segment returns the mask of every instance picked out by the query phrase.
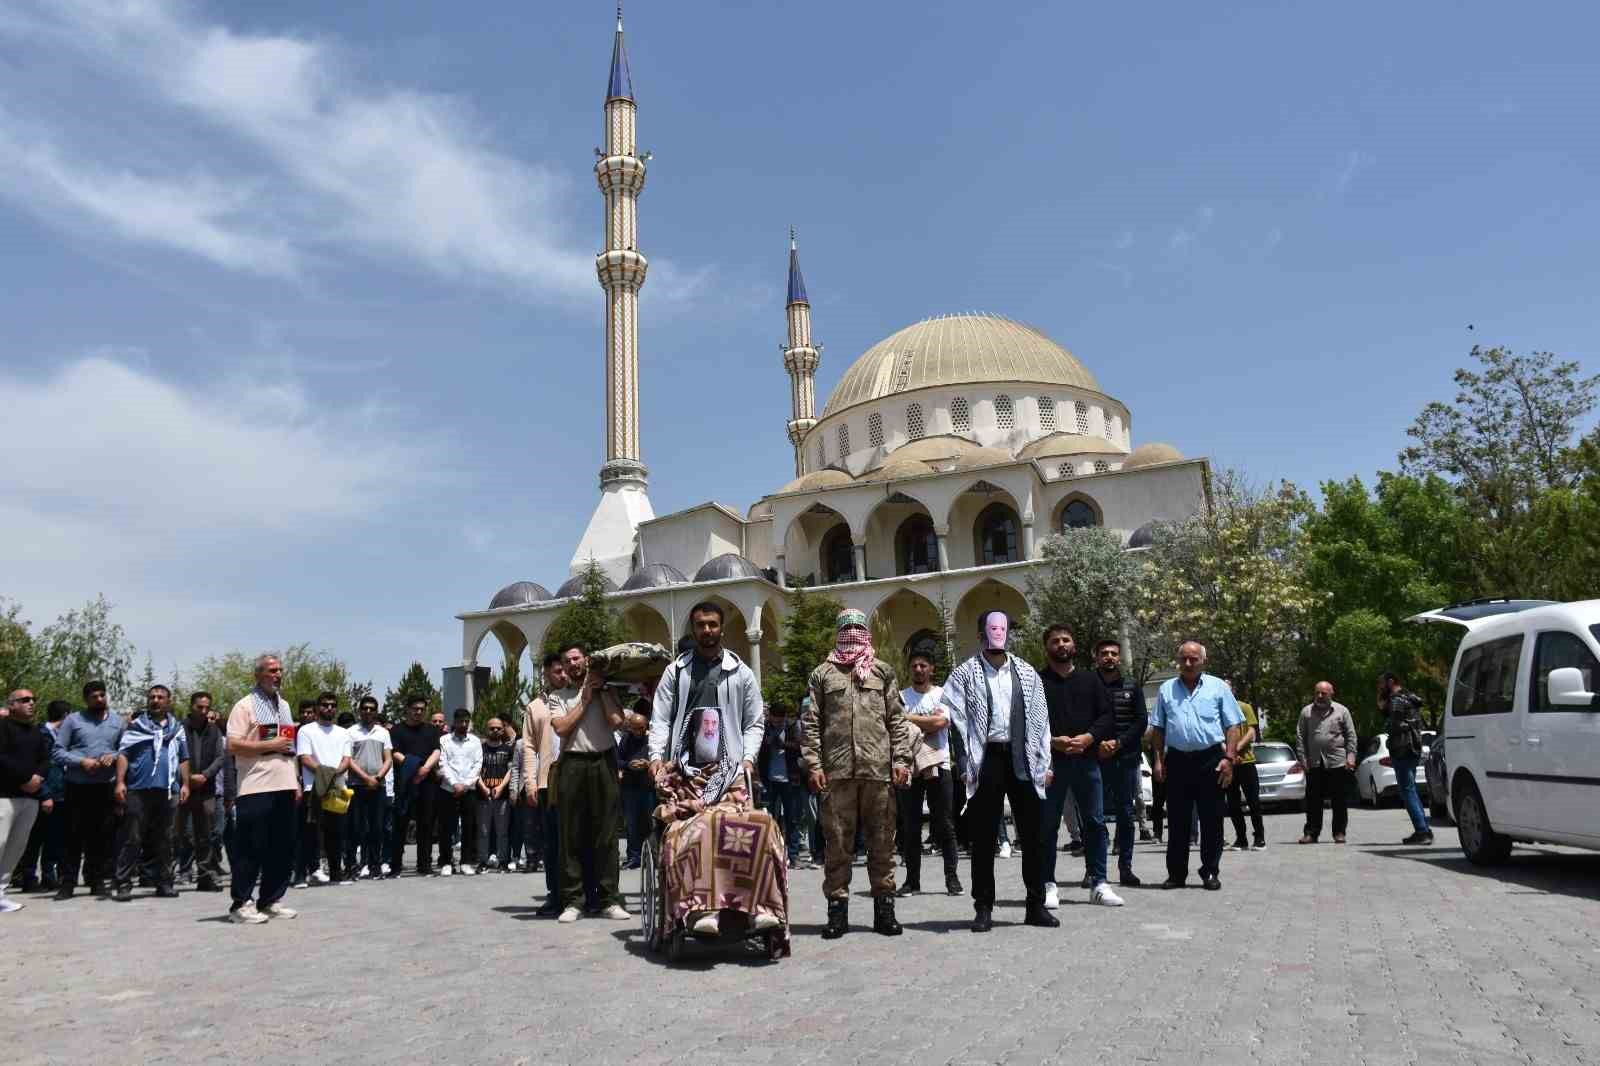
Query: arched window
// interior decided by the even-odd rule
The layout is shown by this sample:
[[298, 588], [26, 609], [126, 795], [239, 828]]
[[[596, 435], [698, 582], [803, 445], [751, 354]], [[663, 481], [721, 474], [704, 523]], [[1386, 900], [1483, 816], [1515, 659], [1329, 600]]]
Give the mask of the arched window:
[[1007, 395], [998, 395], [994, 402], [997, 427], [1002, 430], [1009, 430], [1014, 429], [1015, 425], [1014, 409], [1012, 399]]
[[906, 410], [906, 422], [908, 438], [912, 440], [921, 439], [925, 434], [925, 426], [922, 406], [917, 403], [911, 403]]
[[881, 447], [885, 440], [882, 419], [880, 413], [873, 413], [868, 416], [867, 424], [869, 444], [874, 447]]
[[993, 503], [982, 510], [975, 521], [975, 556], [980, 565], [995, 565], [1021, 561], [1018, 533], [1020, 524], [1015, 511], [1004, 503]]
[[833, 528], [824, 536], [821, 549], [821, 562], [825, 583], [830, 584], [856, 580], [854, 548], [848, 527], [842, 524]]
[[971, 432], [970, 410], [967, 400], [963, 397], [955, 397], [950, 404], [950, 414], [953, 430], [958, 433]]
[[1068, 502], [1061, 512], [1061, 528], [1063, 532], [1073, 529], [1096, 527], [1100, 524], [1098, 514], [1088, 502], [1082, 499], [1073, 499]]
[[1082, 435], [1089, 435], [1090, 427], [1087, 403], [1080, 401], [1075, 401], [1075, 411], [1077, 432]]
[[1074, 466], [1070, 461], [1059, 463], [1057, 470], [1057, 478], [1062, 479], [1071, 477], [1074, 473]]
[[937, 539], [931, 519], [926, 515], [917, 514], [903, 520], [896, 534], [896, 555], [897, 575], [930, 573], [939, 570]]
[[1056, 431], [1056, 412], [1054, 399], [1050, 397], [1038, 397], [1038, 406], [1040, 427], [1043, 432], [1052, 433]]
[[931, 629], [924, 628], [919, 630], [908, 639], [904, 646], [904, 654], [907, 659], [913, 654], [922, 654], [930, 656], [935, 664], [936, 670], [940, 668], [945, 658], [944, 644], [940, 634]]
[[836, 429], [840, 460], [843, 462], [850, 453], [850, 441], [848, 428], [847, 424], [841, 423]]

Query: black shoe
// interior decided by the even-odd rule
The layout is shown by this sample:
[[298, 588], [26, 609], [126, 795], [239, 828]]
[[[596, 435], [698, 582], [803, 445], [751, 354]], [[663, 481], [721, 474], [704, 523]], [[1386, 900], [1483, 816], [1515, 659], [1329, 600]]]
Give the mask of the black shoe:
[[212, 879], [203, 877], [197, 880], [195, 886], [195, 890], [201, 892], [219, 892], [223, 890], [222, 886]]
[[1162, 831], [1156, 831], [1154, 834], [1154, 842], [1159, 844], [1164, 843]]
[[1140, 842], [1148, 842], [1152, 840], [1152, 836], [1149, 830], [1140, 828], [1138, 838]]
[[880, 896], [874, 898], [874, 931], [880, 935], [891, 936], [898, 936], [902, 934], [903, 930], [895, 915], [895, 905], [893, 896]]
[[1247, 841], [1243, 838], [1238, 838], [1232, 845], [1231, 850], [1239, 851], [1243, 852], [1249, 850]]
[[958, 876], [954, 874], [947, 876], [946, 885], [947, 894], [951, 896], [961, 896], [964, 892], [964, 888]]
[[1119, 873], [1119, 881], [1120, 885], [1128, 887], [1139, 887], [1142, 883], [1141, 879], [1136, 876], [1131, 870], [1124, 870]]
[[971, 931], [975, 933], [988, 933], [993, 927], [992, 915], [992, 908], [985, 906], [976, 906], [975, 915], [970, 927]]
[[536, 917], [557, 917], [563, 909], [559, 903], [547, 903], [540, 906], [535, 912]]
[[1052, 928], [1059, 927], [1061, 923], [1058, 918], [1045, 909], [1041, 903], [1029, 903], [1026, 908], [1025, 925]]
[[1185, 881], [1176, 879], [1169, 876], [1162, 884], [1162, 889], [1181, 889], [1185, 887]]
[[1083, 855], [1086, 846], [1081, 842], [1070, 842], [1066, 850], [1069, 854], [1075, 857]]
[[56, 900], [68, 900], [72, 898], [74, 893], [74, 885], [67, 883], [63, 883], [57, 889], [53, 897]]
[[118, 886], [113, 897], [117, 902], [130, 902], [133, 898], [132, 885], [124, 884]]
[[1086, 872], [1080, 883], [1080, 887], [1084, 889], [1092, 889], [1093, 884], [1091, 877]]
[[47, 877], [42, 879], [39, 886], [39, 890], [43, 892], [53, 892], [59, 889], [59, 882], [54, 878]]
[[1400, 842], [1404, 845], [1431, 845], [1433, 842], [1433, 834], [1429, 831], [1416, 832], [1408, 836]]
[[171, 885], [163, 885], [158, 887], [155, 893], [155, 898], [178, 898], [179, 894], [175, 887]]
[[112, 886], [108, 882], [102, 881], [96, 881], [88, 883], [88, 890], [92, 896], [109, 896], [112, 890]]
[[820, 936], [825, 939], [836, 939], [842, 937], [848, 930], [848, 900], [828, 900], [828, 918], [827, 923]]
[[899, 888], [895, 894], [896, 896], [905, 897], [916, 895], [921, 892], [920, 883], [916, 882], [907, 882]]
[[1214, 875], [1204, 879], [1203, 884], [1204, 888], [1209, 891], [1219, 891], [1222, 887], [1219, 878]]

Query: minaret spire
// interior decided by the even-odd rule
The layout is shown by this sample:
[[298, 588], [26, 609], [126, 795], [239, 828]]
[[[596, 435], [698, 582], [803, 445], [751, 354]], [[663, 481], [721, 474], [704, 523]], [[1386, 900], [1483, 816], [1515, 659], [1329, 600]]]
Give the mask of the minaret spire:
[[787, 424], [788, 436], [795, 451], [795, 472], [797, 477], [805, 473], [804, 438], [816, 423], [814, 415], [815, 402], [814, 375], [820, 361], [821, 345], [814, 346], [811, 337], [811, 310], [799, 262], [795, 229], [790, 226], [790, 238], [787, 313], [788, 335], [783, 351], [784, 366], [791, 379], [791, 419]]
[[640, 459], [637, 306], [649, 264], [637, 245], [637, 199], [645, 183], [648, 154], [639, 153], [636, 136], [636, 106], [623, 33], [622, 11], [620, 3], [604, 109], [604, 138], [594, 170], [605, 204], [605, 244], [596, 259], [597, 276], [606, 298], [605, 379], [605, 461], [600, 471], [601, 499], [571, 563], [572, 572], [579, 572], [594, 558], [619, 585], [631, 570], [638, 524], [654, 517], [646, 492], [647, 470]]

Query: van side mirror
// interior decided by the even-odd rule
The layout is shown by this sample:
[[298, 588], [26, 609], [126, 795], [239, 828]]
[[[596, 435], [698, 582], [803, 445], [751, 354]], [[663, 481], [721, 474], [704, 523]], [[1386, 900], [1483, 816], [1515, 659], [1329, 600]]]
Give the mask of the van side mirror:
[[1554, 706], [1588, 708], [1596, 705], [1595, 694], [1585, 689], [1585, 680], [1582, 671], [1574, 666], [1552, 670], [1548, 676], [1547, 687], [1549, 703]]

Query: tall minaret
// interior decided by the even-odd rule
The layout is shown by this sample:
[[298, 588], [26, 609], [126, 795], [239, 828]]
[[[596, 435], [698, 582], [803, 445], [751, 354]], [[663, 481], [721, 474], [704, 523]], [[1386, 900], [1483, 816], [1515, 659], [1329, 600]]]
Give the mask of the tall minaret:
[[601, 499], [570, 564], [572, 573], [579, 573], [594, 558], [619, 585], [630, 573], [638, 524], [655, 517], [647, 495], [647, 470], [639, 458], [637, 301], [649, 265], [637, 246], [637, 198], [645, 183], [648, 154], [639, 153], [636, 137], [636, 106], [624, 41], [622, 13], [620, 2], [604, 111], [604, 149], [598, 149], [595, 175], [606, 204], [605, 248], [595, 259], [599, 281], [606, 294], [606, 348], [605, 375], [606, 459], [600, 470]]
[[815, 402], [814, 375], [820, 360], [820, 346], [813, 346], [811, 336], [811, 310], [800, 268], [794, 229], [790, 228], [790, 240], [787, 308], [788, 339], [783, 351], [784, 365], [791, 379], [791, 398], [792, 418], [787, 424], [788, 436], [795, 450], [795, 473], [797, 477], [805, 473], [804, 437], [816, 423], [814, 415]]

